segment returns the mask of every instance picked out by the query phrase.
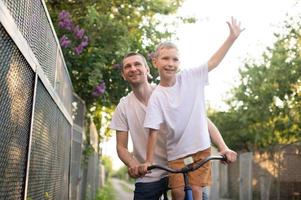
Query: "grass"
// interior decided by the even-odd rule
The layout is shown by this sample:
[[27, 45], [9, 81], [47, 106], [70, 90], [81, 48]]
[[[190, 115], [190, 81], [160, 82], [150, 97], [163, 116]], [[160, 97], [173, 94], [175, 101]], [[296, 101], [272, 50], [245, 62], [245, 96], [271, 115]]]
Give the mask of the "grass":
[[94, 200], [115, 200], [114, 190], [110, 181], [107, 181], [105, 185], [101, 188], [102, 189], [97, 191], [96, 199]]

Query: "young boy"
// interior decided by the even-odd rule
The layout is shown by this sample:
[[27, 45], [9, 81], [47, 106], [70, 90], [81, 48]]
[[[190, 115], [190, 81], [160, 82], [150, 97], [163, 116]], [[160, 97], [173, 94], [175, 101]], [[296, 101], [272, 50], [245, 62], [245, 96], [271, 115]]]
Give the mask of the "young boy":
[[[148, 104], [146, 116], [145, 115], [144, 127], [150, 129], [147, 148], [146, 163], [140, 166], [140, 173], [146, 173], [147, 167], [153, 163], [153, 154], [159, 127], [163, 122], [167, 127], [167, 143], [166, 145], [168, 164], [171, 168], [180, 168], [184, 166], [184, 158], [191, 157], [195, 160], [200, 160], [210, 155], [210, 138], [207, 126], [204, 97], [204, 87], [207, 83], [208, 77], [208, 72], [217, 66], [221, 61], [231, 46], [243, 30], [233, 17], [230, 22], [227, 22], [231, 33], [223, 44], [207, 63], [197, 68], [189, 69], [184, 70], [177, 74], [180, 62], [178, 49], [173, 43], [163, 43], [157, 47], [153, 61], [154, 66], [158, 69], [160, 77], [160, 84], [153, 92]], [[201, 199], [202, 186], [203, 187], [211, 184], [211, 169], [209, 163], [204, 167], [189, 174], [189, 178], [193, 193], [194, 199]], [[181, 174], [171, 174], [169, 177], [169, 183], [172, 190], [172, 195], [173, 199], [180, 200], [184, 200], [184, 182]], [[225, 155], [230, 163], [236, 160], [236, 153], [226, 147], [220, 152]]]

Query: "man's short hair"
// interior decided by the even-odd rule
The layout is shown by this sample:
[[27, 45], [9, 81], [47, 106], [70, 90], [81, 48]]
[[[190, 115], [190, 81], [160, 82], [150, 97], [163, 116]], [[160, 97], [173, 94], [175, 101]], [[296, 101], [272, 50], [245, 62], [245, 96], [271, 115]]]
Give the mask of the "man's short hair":
[[145, 65], [148, 69], [149, 67], [145, 58], [142, 54], [135, 52], [131, 52], [127, 54], [123, 57], [121, 65], [121, 69], [123, 72], [123, 66], [124, 68], [123, 64], [125, 59], [132, 56], [140, 56], [142, 58], [144, 66]]
[[173, 43], [169, 41], [165, 41], [167, 42], [163, 42], [158, 45], [155, 51], [153, 56], [155, 57], [153, 58], [157, 58], [159, 55], [161, 50], [164, 49], [176, 49], [178, 52], [178, 47]]

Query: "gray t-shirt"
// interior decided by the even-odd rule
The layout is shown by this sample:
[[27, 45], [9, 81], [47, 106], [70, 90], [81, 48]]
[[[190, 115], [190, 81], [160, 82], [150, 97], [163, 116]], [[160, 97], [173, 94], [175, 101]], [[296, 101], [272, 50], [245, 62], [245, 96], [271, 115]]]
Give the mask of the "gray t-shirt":
[[[112, 120], [110, 124], [110, 128], [114, 130], [129, 132], [132, 139], [133, 147], [133, 154], [137, 160], [141, 163], [145, 163], [147, 145], [148, 135], [148, 130], [143, 127], [144, 120], [146, 112], [146, 106], [139, 101], [136, 97], [132, 91], [126, 97], [122, 97], [113, 115]], [[162, 127], [161, 133], [158, 137], [154, 157], [154, 164], [159, 164], [165, 166], [167, 165], [166, 144], [165, 134]], [[167, 173], [162, 170], [152, 170], [152, 173], [146, 174], [145, 177], [136, 179], [136, 182], [151, 182], [159, 180], [163, 177], [167, 176]]]

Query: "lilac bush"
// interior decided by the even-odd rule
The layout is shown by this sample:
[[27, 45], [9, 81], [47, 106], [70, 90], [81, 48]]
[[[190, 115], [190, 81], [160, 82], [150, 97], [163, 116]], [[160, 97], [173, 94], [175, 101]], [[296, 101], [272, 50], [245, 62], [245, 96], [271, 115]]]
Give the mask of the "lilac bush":
[[116, 69], [120, 70], [122, 66], [120, 63], [117, 63], [112, 65], [112, 69]]
[[76, 55], [80, 55], [83, 51], [88, 45], [89, 44], [89, 40], [87, 35], [85, 35], [85, 30], [78, 25], [75, 26], [72, 21], [70, 13], [64, 10], [63, 10], [59, 13], [58, 20], [58, 25], [60, 29], [64, 32], [63, 36], [60, 39], [60, 43], [62, 48], [66, 48], [70, 47]]
[[60, 39], [60, 43], [61, 47], [66, 48], [70, 45], [71, 41], [69, 39], [66, 35], [63, 35]]
[[106, 86], [104, 81], [101, 81], [95, 88], [93, 92], [92, 91], [92, 95], [96, 97], [101, 96], [105, 93]]
[[72, 31], [73, 27], [72, 19], [71, 18], [70, 13], [64, 10], [60, 12], [59, 16], [59, 20], [58, 24], [60, 28], [65, 29], [69, 31]]
[[74, 29], [73, 32], [74, 32], [74, 36], [78, 39], [82, 39], [83, 35], [84, 37], [85, 30], [81, 28], [77, 25]]

